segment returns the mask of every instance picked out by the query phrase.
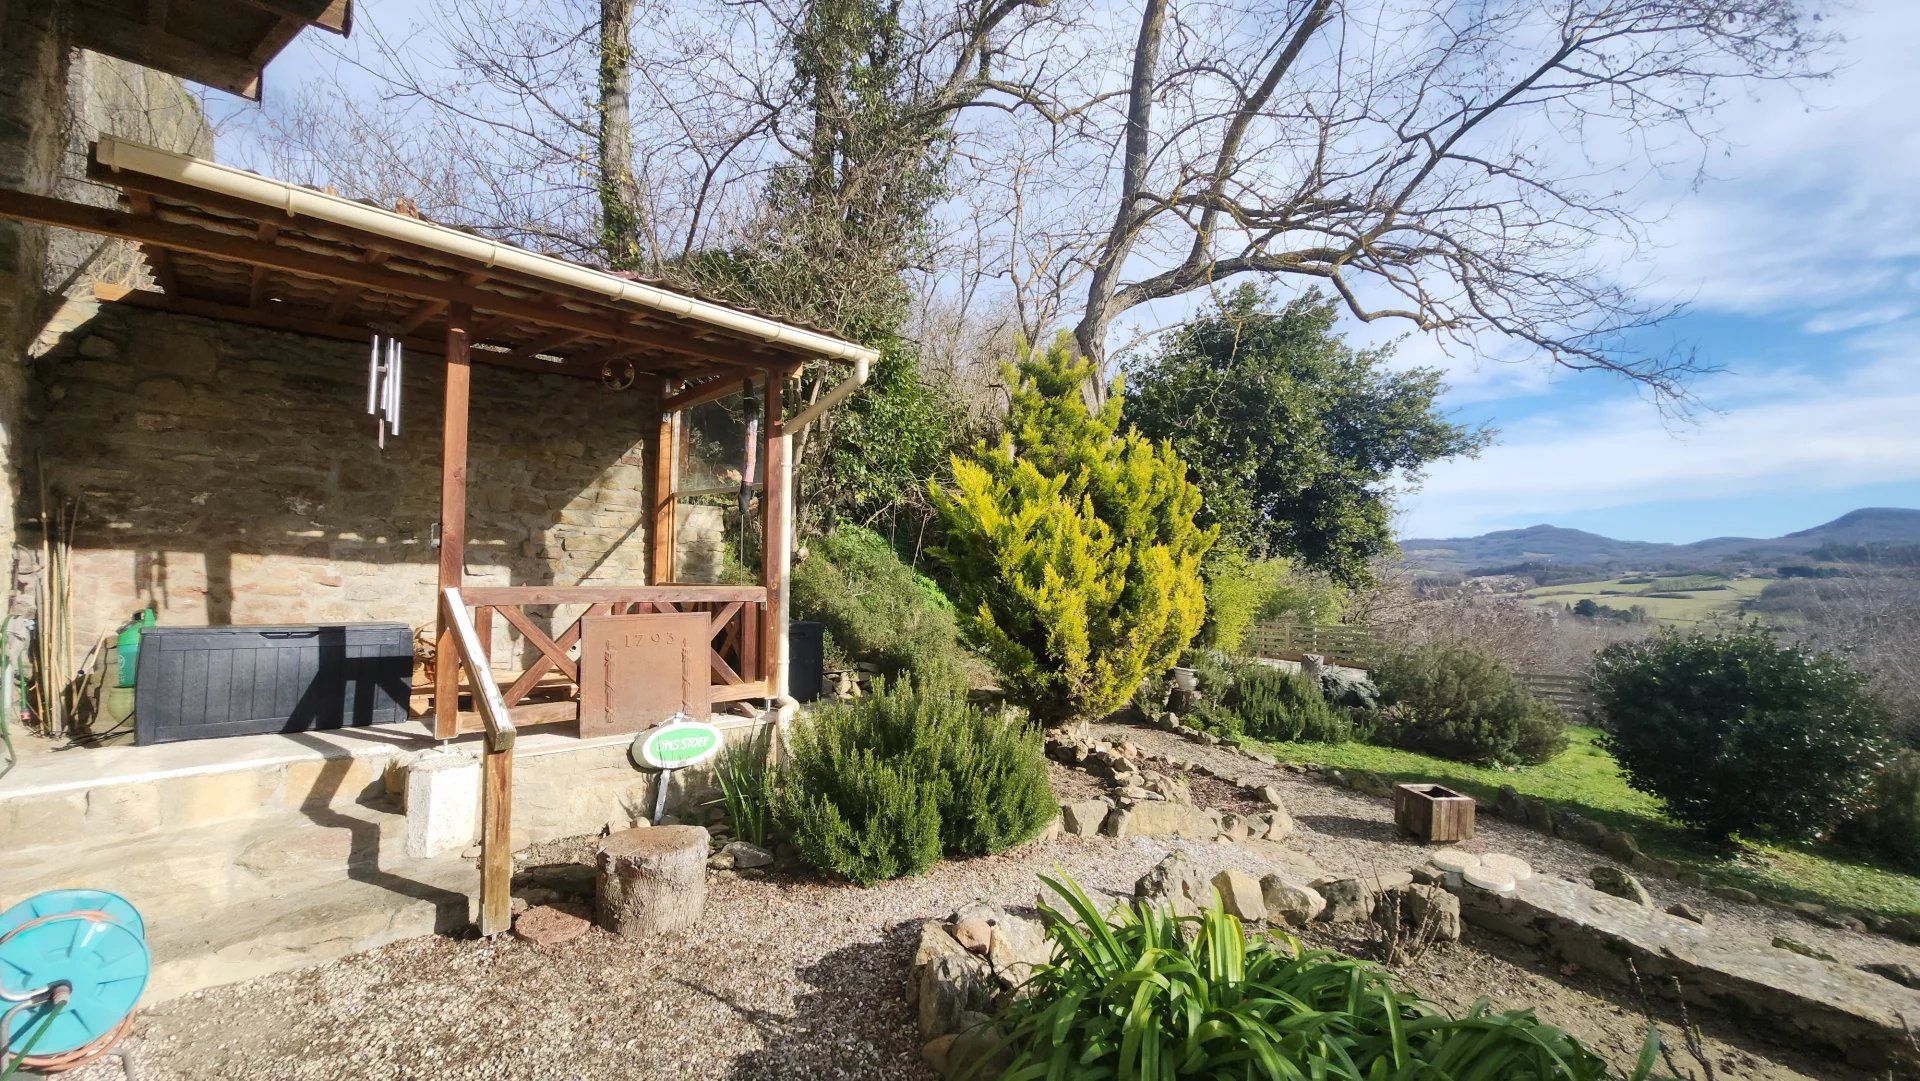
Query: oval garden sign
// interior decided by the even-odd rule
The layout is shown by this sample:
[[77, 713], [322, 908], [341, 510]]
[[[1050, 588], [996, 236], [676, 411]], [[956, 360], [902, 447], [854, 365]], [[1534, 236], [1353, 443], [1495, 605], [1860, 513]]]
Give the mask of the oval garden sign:
[[660, 769], [675, 769], [695, 765], [708, 759], [719, 751], [723, 743], [722, 732], [712, 724], [682, 717], [651, 731], [638, 741], [633, 749], [633, 756], [642, 764]]

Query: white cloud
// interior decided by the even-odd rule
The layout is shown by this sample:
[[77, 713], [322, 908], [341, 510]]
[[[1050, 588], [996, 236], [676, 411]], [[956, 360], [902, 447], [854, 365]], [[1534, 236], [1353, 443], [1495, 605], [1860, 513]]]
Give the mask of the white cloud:
[[1621, 398], [1583, 410], [1566, 410], [1520, 422], [1478, 459], [1445, 463], [1433, 469], [1421, 493], [1408, 501], [1407, 536], [1467, 535], [1518, 521], [1550, 520], [1556, 515], [1665, 501], [1796, 494], [1879, 483], [1920, 480], [1920, 388], [1912, 377], [1915, 352], [1876, 355], [1843, 374], [1783, 371], [1760, 383], [1724, 376], [1702, 387], [1703, 397], [1722, 408], [1687, 426], [1670, 422], [1642, 402]]

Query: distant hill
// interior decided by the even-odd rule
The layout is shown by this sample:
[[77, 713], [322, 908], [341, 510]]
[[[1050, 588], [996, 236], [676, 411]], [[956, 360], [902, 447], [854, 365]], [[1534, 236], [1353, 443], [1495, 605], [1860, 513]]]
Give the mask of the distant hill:
[[1412, 538], [1400, 541], [1403, 563], [1418, 570], [1458, 573], [1528, 563], [1615, 569], [1706, 570], [1729, 564], [1769, 564], [1806, 558], [1825, 545], [1870, 546], [1920, 544], [1920, 508], [1862, 508], [1812, 528], [1769, 539], [1720, 537], [1684, 544], [1624, 541], [1580, 530], [1542, 524], [1521, 529], [1495, 531], [1477, 537], [1440, 539]]

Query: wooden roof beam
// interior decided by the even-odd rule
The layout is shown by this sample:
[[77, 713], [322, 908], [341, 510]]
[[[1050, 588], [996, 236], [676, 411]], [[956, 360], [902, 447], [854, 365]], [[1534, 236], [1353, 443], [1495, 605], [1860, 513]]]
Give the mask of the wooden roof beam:
[[[165, 293], [178, 294], [178, 287], [168, 252], [164, 249], [148, 245], [141, 245], [141, 252], [148, 264], [155, 282]], [[128, 192], [127, 197], [132, 210], [141, 217], [154, 218], [154, 209], [151, 197], [141, 192]]]
[[143, 20], [135, 22], [92, 5], [71, 4], [72, 36], [75, 44], [150, 68], [173, 74], [258, 102], [260, 94], [260, 67], [247, 59], [225, 55], [193, 41], [173, 35]]
[[247, 6], [271, 13], [282, 15], [342, 36], [350, 35], [352, 20], [352, 0], [327, 0], [323, 5], [312, 0], [241, 0]]
[[[265, 300], [265, 284], [269, 273], [268, 268], [256, 265], [250, 268], [249, 277], [248, 307], [259, 307]], [[263, 242], [272, 242], [278, 234], [279, 226], [270, 221], [261, 224], [257, 232], [257, 239]]]
[[[280, 303], [255, 308], [196, 298], [177, 297], [105, 283], [95, 283], [93, 290], [95, 297], [105, 303], [123, 303], [150, 309], [285, 332], [356, 343], [364, 346], [369, 333], [368, 327], [351, 323], [335, 323]], [[474, 349], [470, 355], [475, 362], [538, 373], [598, 380], [600, 368], [533, 361], [520, 362], [501, 352]], [[444, 335], [418, 334], [401, 338], [407, 351], [436, 356], [441, 356], [445, 347]]]

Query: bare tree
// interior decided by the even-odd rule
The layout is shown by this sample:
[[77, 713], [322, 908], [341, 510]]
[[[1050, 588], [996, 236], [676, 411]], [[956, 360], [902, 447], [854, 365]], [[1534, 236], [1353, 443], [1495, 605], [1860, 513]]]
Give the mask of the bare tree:
[[1111, 220], [1084, 253], [1086, 299], [1073, 330], [1081, 351], [1104, 363], [1114, 320], [1148, 302], [1179, 297], [1244, 273], [1304, 277], [1327, 283], [1360, 321], [1393, 320], [1462, 340], [1485, 330], [1523, 341], [1561, 366], [1617, 372], [1671, 397], [1695, 366], [1690, 354], [1636, 355], [1621, 350], [1621, 336], [1670, 313], [1641, 303], [1618, 269], [1644, 237], [1648, 220], [1634, 193], [1650, 171], [1698, 167], [1713, 138], [1712, 114], [1724, 95], [1744, 81], [1816, 75], [1811, 59], [1826, 41], [1815, 18], [1800, 0], [1259, 0], [1180, 4], [1143, 0], [1126, 60], [1127, 88], [1056, 110], [1070, 153], [1093, 154], [1110, 162], [1100, 194]]

